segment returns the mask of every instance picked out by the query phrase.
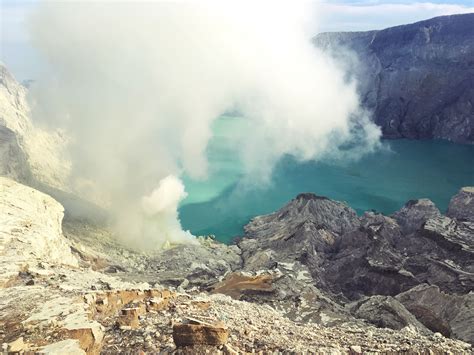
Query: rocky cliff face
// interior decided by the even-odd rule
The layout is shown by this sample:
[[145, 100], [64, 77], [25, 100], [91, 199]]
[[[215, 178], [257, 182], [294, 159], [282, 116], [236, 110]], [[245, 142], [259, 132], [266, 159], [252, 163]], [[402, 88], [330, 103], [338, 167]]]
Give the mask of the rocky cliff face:
[[16, 180], [35, 185], [42, 184], [56, 188], [67, 189], [66, 182], [70, 169], [70, 164], [63, 156], [67, 139], [59, 131], [53, 132], [48, 132], [34, 125], [30, 116], [30, 108], [26, 100], [27, 89], [18, 83], [4, 65], [0, 63], [0, 175], [12, 177]]
[[[333, 303], [332, 313], [348, 318], [333, 305], [345, 305], [351, 316], [364, 319], [378, 326], [399, 329], [410, 325], [422, 332], [427, 329], [474, 343], [474, 314], [470, 310], [474, 301], [474, 253], [474, 225], [472, 221], [472, 202], [474, 198], [474, 189], [466, 187], [453, 197], [446, 216], [442, 215], [433, 203], [426, 199], [409, 201], [401, 210], [389, 216], [367, 212], [359, 218], [347, 205], [311, 194], [301, 194], [282, 209], [272, 214], [255, 218], [245, 227], [246, 235], [238, 244], [242, 252], [244, 270], [283, 270], [283, 274], [290, 275], [285, 270], [288, 264], [301, 270], [300, 277], [309, 279], [318, 291], [326, 296], [326, 302], [313, 301], [311, 306], [317, 305], [317, 313], [327, 312], [330, 299]], [[295, 292], [292, 297], [302, 297]]]
[[62, 234], [61, 225], [64, 211], [63, 207], [49, 196], [38, 191], [0, 176], [0, 248], [2, 252], [0, 260], [0, 287], [4, 286], [17, 276], [19, 272], [27, 270], [30, 266], [35, 268], [38, 263], [45, 262], [77, 266], [79, 262], [72, 254], [68, 243]]
[[474, 25], [474, 14], [466, 14], [439, 17], [408, 25], [394, 27], [379, 31], [344, 33], [321, 33], [313, 39], [317, 46], [335, 53], [341, 59], [350, 63], [349, 72], [359, 81], [359, 91], [363, 105], [373, 112], [373, 119], [382, 129], [384, 136], [388, 138], [407, 138], [414, 139], [439, 138], [464, 143], [474, 143]]

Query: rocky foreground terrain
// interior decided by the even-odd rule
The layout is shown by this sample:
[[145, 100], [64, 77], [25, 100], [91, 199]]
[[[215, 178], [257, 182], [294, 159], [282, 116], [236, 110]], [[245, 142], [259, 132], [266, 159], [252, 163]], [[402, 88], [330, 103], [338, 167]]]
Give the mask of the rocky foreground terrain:
[[376, 353], [445, 354], [471, 353], [474, 340], [474, 188], [465, 187], [453, 198], [444, 216], [429, 199], [410, 201], [391, 217], [369, 211], [360, 217], [346, 204], [308, 193], [300, 195], [273, 214], [254, 218], [245, 228], [245, 235], [233, 245], [224, 245], [208, 237], [199, 237], [200, 245], [180, 245], [146, 253], [134, 251], [119, 245], [105, 226], [83, 219], [63, 218], [63, 206], [48, 195], [7, 178], [0, 178], [0, 341], [5, 352], [32, 352], [58, 354], [135, 353], [213, 353], [280, 352], [344, 354]]
[[381, 127], [384, 136], [388, 138], [399, 138], [403, 137], [413, 139], [439, 138], [464, 143], [474, 143], [474, 13], [460, 15], [444, 16], [408, 25], [398, 26], [378, 31], [334, 33], [322, 33], [314, 38], [315, 44], [324, 49], [333, 51], [345, 64], [349, 64], [349, 73], [358, 80], [361, 102], [372, 112], [375, 123]]

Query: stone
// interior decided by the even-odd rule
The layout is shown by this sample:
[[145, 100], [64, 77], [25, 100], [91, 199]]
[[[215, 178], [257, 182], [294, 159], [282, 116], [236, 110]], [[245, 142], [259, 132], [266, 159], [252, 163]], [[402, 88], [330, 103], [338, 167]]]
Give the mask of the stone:
[[469, 221], [474, 222], [474, 185], [469, 187], [463, 187], [450, 201], [446, 215], [447, 216], [456, 219], [460, 221]]
[[39, 354], [56, 355], [62, 355], [66, 354], [71, 355], [86, 355], [86, 352], [79, 346], [79, 340], [67, 339], [65, 340], [59, 341], [55, 343], [50, 344], [43, 347], [38, 351]]
[[400, 330], [406, 327], [416, 330], [417, 333], [422, 334], [429, 334], [431, 333], [423, 324], [418, 321], [416, 317], [405, 308], [399, 301], [392, 297], [388, 296], [372, 296], [352, 303], [348, 305], [352, 312], [357, 318], [364, 319], [379, 327]]
[[223, 347], [224, 354], [229, 355], [237, 355], [240, 353], [234, 349], [228, 344], [224, 344]]
[[354, 346], [350, 346], [349, 351], [350, 354], [353, 355], [358, 355], [362, 354], [362, 348], [360, 346], [352, 345]]
[[147, 311], [159, 311], [163, 310], [168, 307], [169, 302], [169, 298], [153, 297], [155, 298], [150, 298], [147, 302], [146, 307]]
[[121, 326], [130, 327], [131, 329], [135, 329], [139, 327], [139, 315], [140, 311], [138, 307], [133, 307], [135, 308], [123, 308], [119, 317], [117, 321], [118, 325]]
[[177, 323], [173, 325], [173, 340], [176, 345], [177, 346], [210, 345], [218, 346], [226, 343], [229, 335], [229, 331], [224, 325], [215, 325], [199, 323], [200, 324], [184, 323]]
[[18, 276], [23, 269], [35, 266], [39, 260], [57, 265], [78, 266], [78, 261], [71, 252], [70, 245], [62, 233], [61, 223], [64, 213], [64, 207], [48, 195], [4, 177], [0, 177], [0, 236], [0, 250], [2, 250], [2, 256], [0, 260], [0, 287]]
[[239, 273], [232, 273], [227, 275], [225, 279], [215, 285], [212, 291], [214, 293], [220, 293], [228, 295], [239, 300], [242, 295], [250, 293], [273, 293], [274, 291], [272, 286], [273, 278], [272, 274], [264, 274], [252, 276]]
[[422, 231], [425, 236], [432, 239], [442, 246], [454, 252], [457, 250], [468, 252], [471, 256], [474, 256], [474, 238], [472, 238], [474, 231], [474, 222], [466, 221], [461, 221], [443, 216], [439, 216], [441, 217], [429, 219], [424, 225]]
[[65, 159], [63, 153], [67, 143], [67, 139], [61, 130], [44, 130], [34, 125], [31, 119], [31, 112], [27, 98], [27, 89], [17, 81], [4, 65], [0, 62], [0, 176], [7, 176], [19, 182], [34, 186], [43, 187], [47, 190], [46, 186], [68, 190], [66, 183], [71, 166], [69, 161]]
[[8, 343], [8, 347], [7, 348], [9, 352], [20, 352], [24, 350], [25, 350], [26, 347], [24, 342], [23, 337], [19, 337], [19, 338], [12, 342]]
[[437, 332], [449, 337], [450, 336], [457, 338], [470, 343], [474, 343], [474, 334], [471, 329], [474, 329], [474, 293], [471, 292], [463, 295], [453, 295], [443, 292], [436, 286], [432, 285], [422, 284], [396, 296], [395, 298], [422, 323], [433, 332]]
[[440, 212], [433, 202], [428, 199], [420, 199], [416, 200], [412, 200], [407, 202], [399, 211], [395, 212], [392, 216], [398, 223], [403, 233], [407, 234], [419, 230], [428, 219], [435, 218], [441, 216]]

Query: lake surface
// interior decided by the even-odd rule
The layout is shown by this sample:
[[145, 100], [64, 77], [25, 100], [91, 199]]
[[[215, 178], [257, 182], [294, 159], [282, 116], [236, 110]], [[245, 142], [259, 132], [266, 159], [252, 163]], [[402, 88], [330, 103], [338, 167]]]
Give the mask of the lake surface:
[[384, 141], [384, 148], [355, 162], [336, 163], [324, 162], [314, 162], [298, 163], [290, 157], [284, 158], [275, 168], [271, 185], [250, 188], [242, 186], [242, 168], [235, 150], [235, 136], [240, 124], [238, 119], [231, 117], [223, 117], [214, 124], [214, 136], [208, 148], [208, 154], [210, 165], [210, 175], [206, 181], [197, 181], [184, 177], [186, 190], [189, 194], [180, 207], [180, 216], [183, 228], [189, 230], [196, 235], [214, 234], [219, 241], [229, 242], [236, 236], [243, 234], [243, 226], [254, 216], [270, 213], [277, 210], [301, 192], [311, 192], [336, 200], [345, 201], [359, 214], [372, 209], [389, 215], [399, 209], [407, 200], [426, 197], [434, 201], [441, 211], [445, 211], [451, 197], [463, 186], [474, 185], [474, 145], [460, 145], [442, 141], [418, 141], [400, 140]]

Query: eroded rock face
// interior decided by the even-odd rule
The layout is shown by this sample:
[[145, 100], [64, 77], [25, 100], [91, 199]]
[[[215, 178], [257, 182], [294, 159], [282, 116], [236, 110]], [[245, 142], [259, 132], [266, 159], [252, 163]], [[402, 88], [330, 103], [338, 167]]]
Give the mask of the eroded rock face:
[[222, 324], [210, 324], [203, 322], [198, 322], [194, 322], [182, 323], [178, 323], [173, 326], [173, 337], [174, 341], [177, 346], [211, 345], [218, 346], [226, 343], [229, 335], [229, 330]]
[[[340, 316], [338, 322], [365, 319], [379, 326], [400, 329], [406, 327], [425, 333], [434, 328], [427, 325], [394, 297], [425, 282], [436, 286], [446, 294], [465, 294], [473, 289], [474, 266], [472, 252], [474, 233], [471, 222], [443, 216], [433, 203], [426, 199], [410, 201], [391, 217], [367, 211], [361, 218], [347, 211], [343, 204], [323, 199], [309, 199], [305, 195], [292, 201], [275, 213], [255, 218], [245, 229], [247, 234], [238, 244], [242, 251], [243, 269], [254, 273], [263, 270], [277, 270], [282, 275], [272, 282], [273, 290], [271, 299], [279, 304], [289, 317], [293, 316], [287, 299], [283, 300], [279, 295], [284, 294], [295, 302], [306, 303], [302, 297], [298, 297], [298, 291], [305, 290], [305, 296], [313, 307], [305, 308], [306, 315], [315, 314], [315, 307], [329, 315], [335, 313]], [[269, 302], [269, 295], [260, 294], [245, 298], [257, 302]], [[336, 306], [350, 303], [350, 314], [345, 313]], [[334, 228], [341, 216], [342, 223], [346, 228]], [[464, 204], [467, 197], [463, 196], [460, 203]], [[324, 319], [310, 318], [319, 323]]]
[[474, 187], [463, 187], [451, 200], [446, 215], [449, 217], [454, 218], [460, 221], [467, 221], [474, 222]]
[[430, 334], [430, 331], [411, 313], [397, 300], [395, 298], [388, 296], [370, 296], [372, 297], [364, 298], [348, 305], [352, 313], [358, 318], [365, 319], [381, 328], [388, 328], [400, 330], [406, 327], [410, 327], [421, 334]]
[[277, 262], [282, 262], [299, 260], [306, 264], [317, 266], [323, 261], [322, 255], [330, 253], [335, 249], [338, 238], [344, 233], [357, 229], [360, 223], [354, 210], [341, 202], [333, 201], [327, 198], [308, 193], [298, 195], [295, 199], [276, 212], [265, 216], [255, 217], [245, 228], [245, 237], [238, 244], [242, 252], [242, 257], [244, 261], [244, 268], [248, 270], [259, 268], [269, 268]]
[[62, 234], [61, 225], [64, 210], [62, 206], [49, 196], [31, 188], [0, 176], [0, 286], [13, 281], [20, 271], [26, 271], [31, 267], [36, 267], [38, 263], [45, 262], [77, 266], [78, 262], [71, 252], [70, 245]]
[[474, 306], [474, 293], [471, 292], [463, 295], [454, 295], [445, 293], [440, 291], [439, 287], [423, 284], [407, 291], [396, 296], [396, 299], [401, 303], [422, 323], [428, 328], [435, 332], [439, 332], [446, 336], [451, 336], [474, 344]]
[[[326, 50], [337, 49], [337, 53], [344, 61], [351, 63], [350, 72], [359, 82], [359, 92], [364, 106], [374, 112], [374, 120], [382, 129], [383, 135], [388, 138], [399, 138], [404, 137], [412, 139], [440, 138], [463, 143], [474, 143], [474, 64], [472, 60], [474, 56], [474, 13], [439, 17], [408, 25], [398, 26], [379, 31], [336, 33], [322, 33], [314, 38], [314, 44]], [[341, 51], [341, 47], [351, 52], [350, 54]]]
[[428, 219], [435, 218], [441, 216], [440, 212], [433, 202], [428, 199], [409, 200], [402, 208], [391, 216], [396, 220], [400, 227], [403, 233], [407, 234], [415, 232], [419, 230]]
[[26, 99], [27, 89], [16, 81], [13, 76], [4, 65], [0, 63], [0, 138], [0, 162], [0, 174], [13, 178], [18, 181], [32, 185], [44, 184], [50, 186], [67, 190], [66, 181], [70, 171], [70, 163], [63, 154], [68, 140], [60, 131], [48, 132], [35, 126], [30, 118], [31, 112]]

